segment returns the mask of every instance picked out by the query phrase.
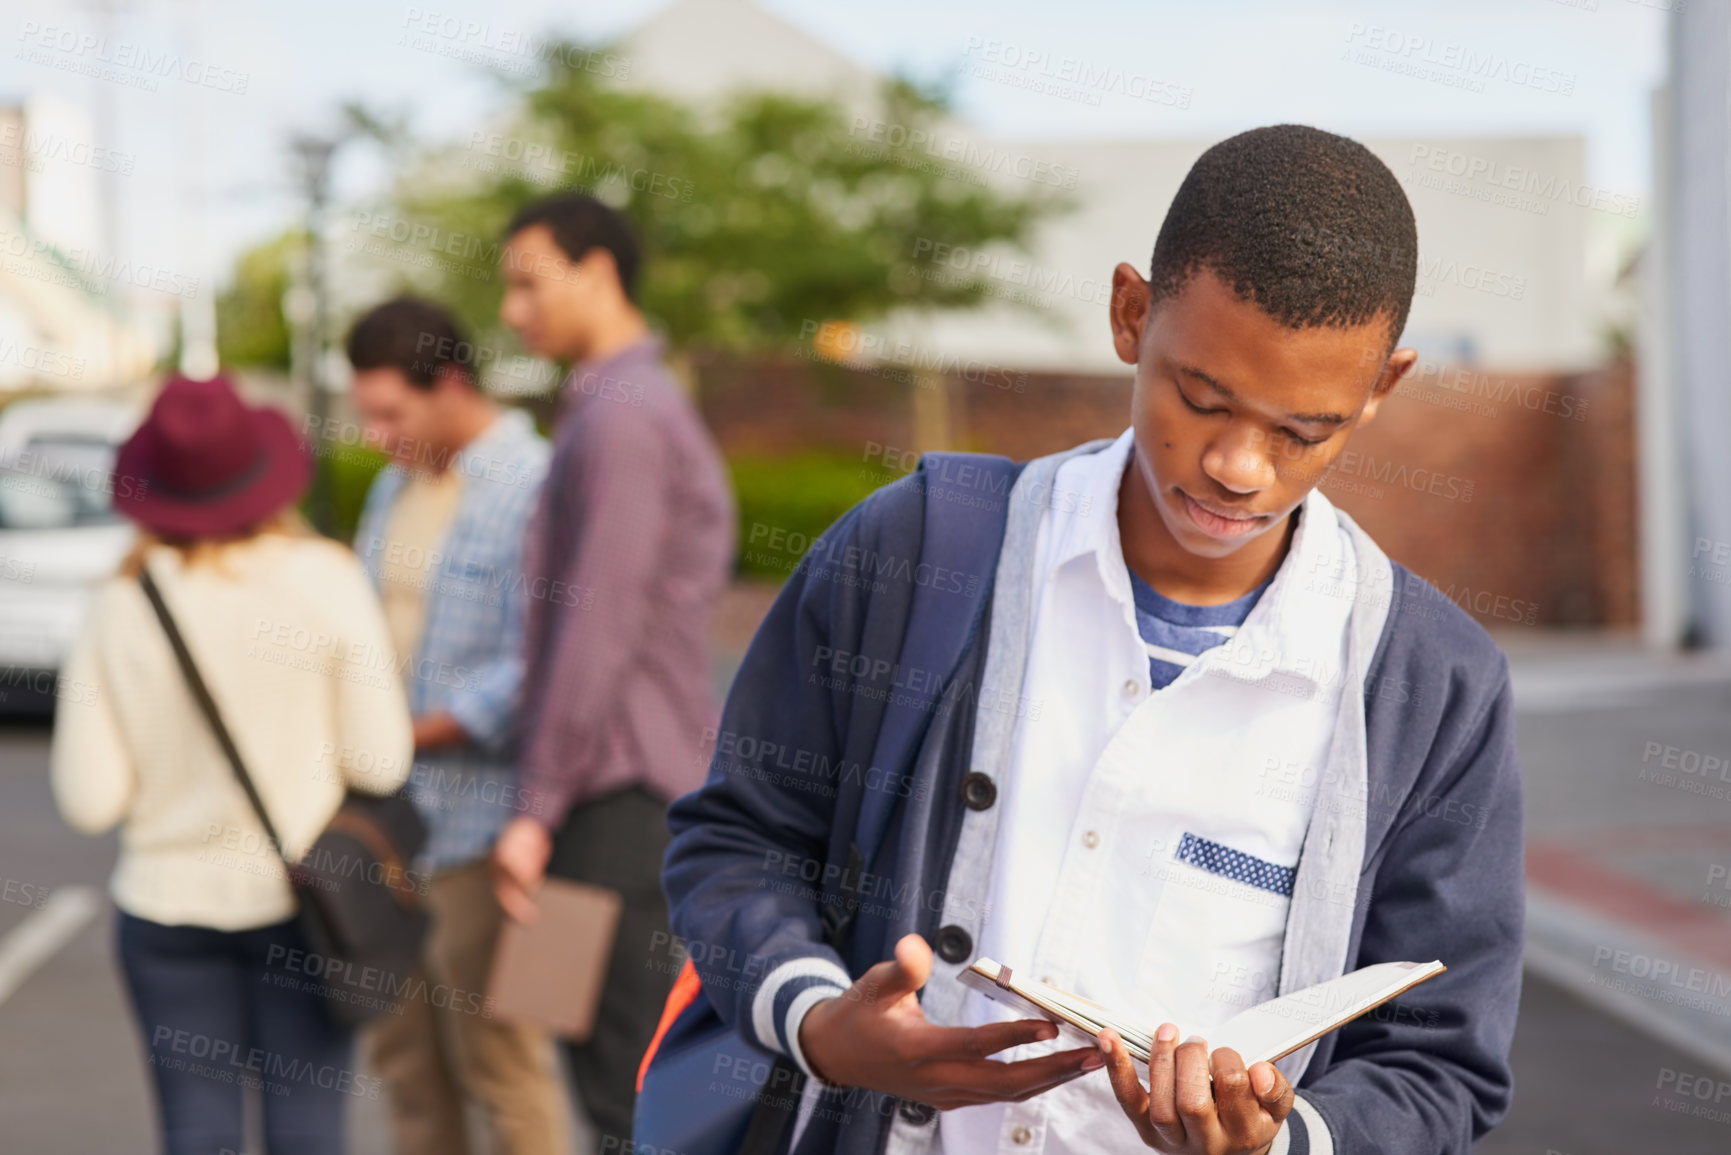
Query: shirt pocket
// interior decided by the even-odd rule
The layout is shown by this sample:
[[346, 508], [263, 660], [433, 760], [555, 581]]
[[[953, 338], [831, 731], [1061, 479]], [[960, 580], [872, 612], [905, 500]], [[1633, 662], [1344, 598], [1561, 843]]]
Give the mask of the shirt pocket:
[[1249, 1006], [1274, 996], [1296, 868], [1273, 862], [1234, 847], [1224, 840], [1186, 830], [1162, 857], [1159, 873], [1162, 887], [1156, 912], [1144, 937], [1137, 986], [1173, 1011], [1182, 1030], [1204, 1032]]
[[1223, 843], [1207, 839], [1192, 832], [1184, 832], [1174, 854], [1174, 858], [1213, 874], [1290, 899], [1297, 867], [1280, 865], [1233, 848]]

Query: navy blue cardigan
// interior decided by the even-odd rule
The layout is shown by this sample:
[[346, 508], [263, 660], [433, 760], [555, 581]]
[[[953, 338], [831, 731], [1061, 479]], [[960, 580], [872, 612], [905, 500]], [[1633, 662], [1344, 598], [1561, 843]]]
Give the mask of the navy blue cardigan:
[[[973, 629], [940, 703], [920, 706], [928, 721], [916, 747], [892, 765], [873, 764], [885, 700], [918, 700], [933, 672], [896, 668], [897, 641], [885, 641], [873, 620], [901, 620], [922, 579], [904, 562], [919, 555], [924, 477], [917, 474], [878, 491], [834, 524], [787, 583], [750, 646], [728, 699], [707, 784], [674, 803], [664, 881], [676, 934], [685, 940], [714, 1008], [750, 1045], [785, 1054], [780, 1018], [798, 982], [777, 1000], [775, 1038], [759, 1038], [752, 1007], [763, 978], [785, 962], [816, 957], [838, 961], [852, 976], [891, 956], [895, 940], [911, 930], [934, 938], [963, 813], [962, 792], [989, 629]], [[1519, 1004], [1524, 894], [1522, 803], [1506, 660], [1482, 628], [1427, 582], [1396, 564], [1389, 614], [1364, 686], [1368, 756], [1365, 850], [1346, 969], [1386, 960], [1445, 958], [1450, 970], [1421, 987], [1417, 1013], [1364, 1017], [1322, 1039], [1298, 1086], [1327, 1124], [1335, 1152], [1465, 1153], [1506, 1114], [1513, 1088], [1508, 1056]], [[825, 1094], [834, 1107], [808, 1128], [799, 1150], [871, 1155], [883, 1149], [892, 1117], [909, 1106], [858, 1089]], [[877, 790], [893, 794], [893, 815], [881, 846], [862, 864], [850, 861], [864, 799]], [[824, 912], [837, 909], [844, 879], [862, 899], [842, 954], [824, 944]], [[991, 581], [996, 549], [962, 563], [956, 582]], [[1289, 1119], [1294, 1155], [1312, 1149], [1296, 1112]], [[905, 824], [925, 840], [910, 859], [898, 845]], [[897, 862], [918, 862], [917, 878], [897, 870]]]

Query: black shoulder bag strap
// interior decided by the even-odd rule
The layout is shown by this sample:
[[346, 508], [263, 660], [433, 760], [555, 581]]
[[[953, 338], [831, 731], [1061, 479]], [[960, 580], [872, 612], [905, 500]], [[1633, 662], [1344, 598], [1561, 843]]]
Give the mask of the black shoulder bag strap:
[[283, 853], [281, 841], [240, 754], [196, 665], [158, 586], [145, 566], [139, 575], [139, 582], [165, 633], [190, 691], [207, 721], [266, 832], [273, 847], [286, 864], [291, 865]]

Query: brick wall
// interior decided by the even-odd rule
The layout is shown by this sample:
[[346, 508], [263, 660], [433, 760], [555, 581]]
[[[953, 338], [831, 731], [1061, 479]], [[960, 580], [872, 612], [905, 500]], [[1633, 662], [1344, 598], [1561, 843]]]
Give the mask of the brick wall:
[[[1321, 487], [1395, 558], [1433, 582], [1487, 626], [1631, 626], [1638, 620], [1632, 412], [1634, 379], [1627, 362], [1596, 371], [1572, 375], [1516, 374], [1425, 366], [1384, 405], [1376, 421], [1357, 431]], [[899, 370], [865, 371], [791, 358], [750, 363], [708, 358], [695, 364], [704, 414], [727, 451], [774, 455], [824, 448], [865, 458], [870, 443], [912, 450], [932, 447], [930, 425], [916, 429], [914, 389], [937, 389], [948, 419], [939, 425], [951, 447], [1031, 457], [1120, 432], [1129, 422], [1129, 378], [1032, 374], [978, 379], [921, 377]]]

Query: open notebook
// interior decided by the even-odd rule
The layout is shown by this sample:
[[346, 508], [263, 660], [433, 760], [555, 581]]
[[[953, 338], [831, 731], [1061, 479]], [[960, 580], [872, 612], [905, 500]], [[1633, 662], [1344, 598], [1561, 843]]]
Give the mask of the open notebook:
[[[1206, 1039], [1210, 1051], [1227, 1046], [1238, 1052], [1247, 1066], [1259, 1061], [1272, 1062], [1390, 1000], [1414, 986], [1447, 970], [1440, 961], [1424, 963], [1394, 962], [1375, 964], [1247, 1009], [1205, 1032], [1186, 1027], [1181, 1018], [1166, 1019], [1178, 1025], [1180, 1040], [1198, 1033]], [[1043, 1017], [1090, 1042], [1106, 1027], [1118, 1032], [1132, 1056], [1146, 1064], [1153, 1044], [1153, 1034], [1162, 1022], [1136, 1023], [1100, 1004], [1022, 976], [984, 956], [959, 973], [963, 984], [1033, 1017]]]

